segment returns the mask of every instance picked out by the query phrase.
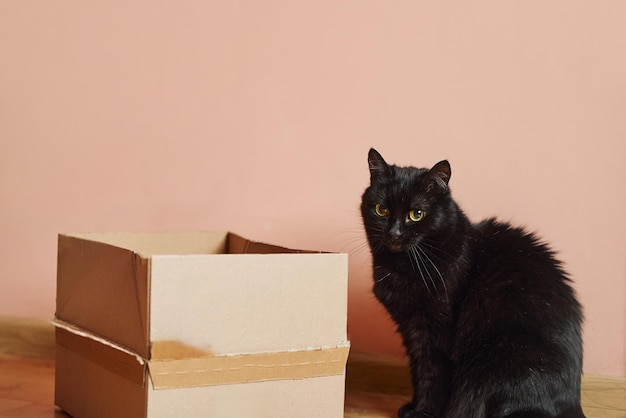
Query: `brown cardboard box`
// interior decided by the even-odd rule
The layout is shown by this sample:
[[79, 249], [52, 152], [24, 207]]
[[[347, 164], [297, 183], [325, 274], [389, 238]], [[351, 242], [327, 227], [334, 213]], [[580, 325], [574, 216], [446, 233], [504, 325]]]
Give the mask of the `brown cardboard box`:
[[57, 327], [55, 404], [76, 417], [343, 417], [345, 365], [349, 348], [346, 333], [347, 301], [347, 255], [298, 251], [250, 241], [228, 232], [152, 233], [64, 234], [59, 236], [56, 321]]

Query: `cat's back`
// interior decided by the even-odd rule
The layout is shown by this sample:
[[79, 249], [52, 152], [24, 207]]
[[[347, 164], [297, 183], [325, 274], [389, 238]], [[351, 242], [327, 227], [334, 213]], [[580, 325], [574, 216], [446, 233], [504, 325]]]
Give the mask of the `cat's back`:
[[570, 285], [571, 281], [553, 251], [533, 233], [492, 218], [474, 225], [470, 242], [472, 253], [472, 264], [467, 297], [470, 306], [477, 306], [493, 315], [512, 315], [523, 322], [539, 324], [544, 322], [546, 318], [554, 318], [554, 326], [580, 322], [582, 318], [581, 308]]
[[508, 223], [499, 221], [494, 218], [490, 218], [474, 225], [470, 241], [476, 273], [486, 275], [490, 273], [503, 273], [525, 275], [532, 277], [538, 277], [552, 276], [559, 281], [568, 281], [566, 274], [562, 267], [561, 261], [557, 259], [554, 251], [535, 234], [519, 227], [515, 227]]

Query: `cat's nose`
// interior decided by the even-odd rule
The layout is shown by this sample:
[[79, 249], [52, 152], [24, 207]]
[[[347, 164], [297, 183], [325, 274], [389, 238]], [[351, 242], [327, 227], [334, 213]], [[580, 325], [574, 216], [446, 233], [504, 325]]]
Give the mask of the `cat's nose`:
[[399, 226], [399, 225], [396, 224], [391, 227], [389, 231], [389, 236], [393, 241], [397, 241], [401, 238], [402, 234], [402, 232]]

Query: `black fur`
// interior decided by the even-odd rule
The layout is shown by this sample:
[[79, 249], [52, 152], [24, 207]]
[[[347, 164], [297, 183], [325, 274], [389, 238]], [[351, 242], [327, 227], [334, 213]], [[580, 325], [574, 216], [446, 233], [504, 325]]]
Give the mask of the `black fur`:
[[470, 418], [486, 417], [584, 417], [580, 404], [580, 382], [582, 370], [581, 308], [570, 285], [570, 280], [552, 251], [534, 235], [492, 218], [473, 225], [453, 199], [448, 186], [451, 170], [447, 161], [442, 161], [429, 170], [387, 164], [373, 148], [369, 154], [371, 184], [363, 193], [361, 210], [366, 233], [373, 257], [375, 296], [386, 308], [397, 325], [409, 358], [414, 391], [413, 400], [398, 411], [400, 418], [423, 417]]

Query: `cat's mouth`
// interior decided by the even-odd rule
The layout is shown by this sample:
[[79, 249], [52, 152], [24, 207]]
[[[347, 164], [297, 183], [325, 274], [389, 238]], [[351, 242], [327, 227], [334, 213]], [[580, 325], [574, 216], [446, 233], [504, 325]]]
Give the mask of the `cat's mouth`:
[[391, 252], [395, 253], [399, 253], [404, 251], [404, 246], [399, 243], [387, 243], [387, 247]]
[[383, 244], [390, 252], [395, 253], [399, 253], [408, 252], [413, 246], [419, 245], [420, 239], [419, 237], [413, 237], [409, 238], [404, 236], [396, 237], [389, 236], [384, 238]]

